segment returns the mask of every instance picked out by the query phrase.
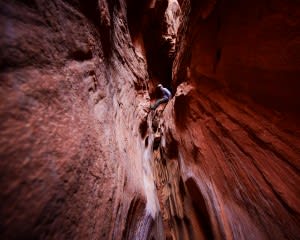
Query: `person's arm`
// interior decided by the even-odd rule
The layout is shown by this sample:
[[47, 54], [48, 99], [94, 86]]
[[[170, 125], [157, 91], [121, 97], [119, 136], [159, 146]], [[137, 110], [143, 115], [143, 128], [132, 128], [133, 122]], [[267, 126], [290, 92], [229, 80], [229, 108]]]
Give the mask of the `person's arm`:
[[167, 99], [170, 99], [172, 95], [170, 91], [166, 88], [161, 89], [163, 90], [163, 94], [169, 98]]

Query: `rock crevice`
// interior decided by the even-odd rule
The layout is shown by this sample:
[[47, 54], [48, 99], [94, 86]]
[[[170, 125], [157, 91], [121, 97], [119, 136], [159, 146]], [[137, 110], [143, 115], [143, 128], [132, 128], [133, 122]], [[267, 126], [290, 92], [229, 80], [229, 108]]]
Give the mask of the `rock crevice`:
[[[17, 1], [3, 0], [0, 4], [1, 37], [0, 42], [0, 190], [0, 239], [157, 239], [297, 239], [300, 234], [300, 183], [299, 80], [299, 2], [290, 0], [280, 1], [255, 0], [251, 1], [193, 0], [90, 0]], [[150, 111], [150, 100], [159, 97], [155, 86], [160, 82], [172, 91], [173, 98], [166, 104], [161, 105], [154, 111]]]

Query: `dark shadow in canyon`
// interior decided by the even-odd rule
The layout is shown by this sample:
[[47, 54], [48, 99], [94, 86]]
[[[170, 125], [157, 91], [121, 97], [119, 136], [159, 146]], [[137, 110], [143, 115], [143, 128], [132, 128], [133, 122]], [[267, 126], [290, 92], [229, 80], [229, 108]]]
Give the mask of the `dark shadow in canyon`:
[[138, 38], [138, 41], [142, 41], [144, 44], [146, 57], [148, 65], [148, 70], [150, 82], [150, 97], [154, 96], [158, 97], [158, 93], [152, 90], [158, 83], [162, 83], [166, 87], [174, 93], [171, 85], [172, 77], [172, 72], [173, 56], [169, 56], [171, 45], [161, 37], [165, 28], [163, 25], [165, 11], [167, 7], [167, 1], [156, 1], [155, 7], [151, 8], [147, 5], [148, 1], [141, 1], [129, 0], [127, 8], [128, 24], [132, 40], [134, 43]]
[[199, 223], [199, 225], [202, 229], [205, 235], [206, 239], [214, 239], [214, 237], [209, 215], [207, 207], [203, 196], [194, 179], [192, 178], [188, 178], [185, 183], [189, 193], [192, 200], [193, 206], [196, 211], [196, 215]]

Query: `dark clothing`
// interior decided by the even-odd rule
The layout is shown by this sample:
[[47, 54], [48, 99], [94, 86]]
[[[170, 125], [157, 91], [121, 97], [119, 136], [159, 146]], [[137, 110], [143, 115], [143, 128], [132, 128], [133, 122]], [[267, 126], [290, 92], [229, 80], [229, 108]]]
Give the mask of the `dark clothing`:
[[150, 108], [154, 110], [162, 103], [165, 103], [169, 101], [170, 100], [166, 97], [164, 97], [162, 98], [157, 100], [155, 104]]
[[171, 92], [166, 88], [162, 88], [164, 87], [160, 88], [161, 92], [162, 92], [163, 96], [162, 98], [157, 100], [155, 104], [152, 106], [151, 107], [152, 110], [155, 110], [161, 103], [165, 103], [169, 101], [171, 98]]

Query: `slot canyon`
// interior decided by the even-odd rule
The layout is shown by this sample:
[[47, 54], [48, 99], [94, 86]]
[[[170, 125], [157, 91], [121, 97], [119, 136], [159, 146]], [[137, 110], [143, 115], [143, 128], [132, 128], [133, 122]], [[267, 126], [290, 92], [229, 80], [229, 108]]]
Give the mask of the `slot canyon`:
[[[0, 35], [0, 202], [0, 238], [4, 240], [17, 239], [27, 240], [44, 239], [138, 240], [233, 239], [257, 240], [262, 239], [300, 239], [300, 2], [296, 0], [107, 0], [0, 0]], [[157, 84], [161, 84], [172, 92], [172, 99], [153, 110], [149, 107], [161, 96]]]

